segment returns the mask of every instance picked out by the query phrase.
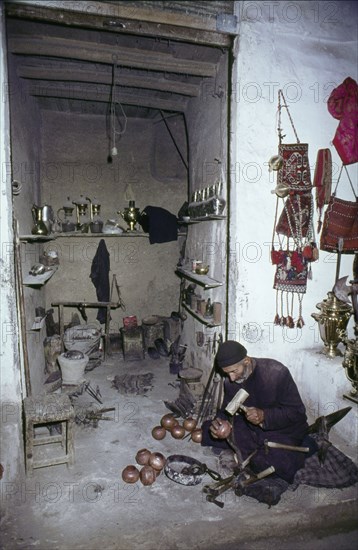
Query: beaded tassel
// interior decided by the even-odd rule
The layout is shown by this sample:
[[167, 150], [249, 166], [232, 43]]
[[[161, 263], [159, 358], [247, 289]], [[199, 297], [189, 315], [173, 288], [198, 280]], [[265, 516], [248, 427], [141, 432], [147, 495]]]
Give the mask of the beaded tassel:
[[288, 316], [287, 314], [286, 324], [288, 328], [294, 328], [295, 325], [294, 322], [292, 315], [293, 315], [293, 300], [294, 296], [292, 292], [291, 301], [291, 310], [290, 312], [288, 301], [289, 297], [287, 292], [287, 310]]
[[284, 315], [283, 306], [283, 290], [281, 293], [281, 312], [280, 325], [282, 326], [286, 326], [286, 319]]
[[296, 324], [296, 327], [302, 329], [305, 324], [302, 315], [302, 300], [303, 296], [299, 294], [298, 296], [299, 302], [299, 317]]
[[280, 324], [280, 318], [278, 312], [278, 291], [276, 291], [276, 314], [274, 320], [274, 325], [279, 326]]

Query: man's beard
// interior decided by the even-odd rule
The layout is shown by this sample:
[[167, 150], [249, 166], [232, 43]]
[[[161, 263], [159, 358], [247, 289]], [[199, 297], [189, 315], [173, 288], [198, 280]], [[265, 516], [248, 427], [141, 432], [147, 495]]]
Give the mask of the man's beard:
[[240, 384], [241, 384], [247, 380], [247, 379], [251, 374], [253, 370], [251, 361], [249, 364], [245, 366], [243, 374], [241, 378], [237, 380], [235, 380], [235, 383]]

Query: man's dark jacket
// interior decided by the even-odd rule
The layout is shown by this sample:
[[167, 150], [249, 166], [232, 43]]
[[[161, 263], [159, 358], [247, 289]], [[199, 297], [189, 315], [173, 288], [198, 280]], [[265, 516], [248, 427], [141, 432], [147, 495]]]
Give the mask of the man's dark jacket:
[[[265, 440], [300, 446], [308, 428], [307, 419], [304, 405], [299, 394], [297, 387], [287, 367], [274, 359], [253, 358], [255, 367], [248, 379], [241, 384], [233, 382], [226, 378], [224, 384], [224, 398], [223, 403], [217, 416], [228, 419], [233, 420], [233, 435], [244, 459], [255, 450], [258, 451], [249, 464], [258, 472], [273, 464], [277, 475], [289, 482], [291, 482], [296, 471], [304, 465], [304, 453], [279, 449], [265, 449]], [[239, 413], [233, 417], [225, 412], [225, 407], [242, 387], [250, 394], [244, 404], [249, 407], [256, 407], [264, 410], [264, 422], [262, 427], [254, 425], [247, 421], [244, 413]], [[203, 424], [203, 445], [209, 445], [227, 448], [228, 444], [224, 441], [212, 438], [208, 429], [210, 422]]]

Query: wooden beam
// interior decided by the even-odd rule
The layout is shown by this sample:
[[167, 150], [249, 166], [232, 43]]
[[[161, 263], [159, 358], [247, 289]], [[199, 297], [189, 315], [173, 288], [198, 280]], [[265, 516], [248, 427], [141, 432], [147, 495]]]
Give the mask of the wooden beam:
[[[6, 4], [6, 13], [9, 17], [61, 24], [61, 25], [104, 30], [114, 33], [131, 34], [164, 38], [168, 40], [190, 42], [196, 44], [214, 46], [222, 48], [230, 48], [233, 39], [226, 34], [218, 32], [214, 29], [203, 28], [203, 20], [200, 28], [193, 28], [194, 19], [190, 16], [183, 20], [179, 20], [178, 15], [173, 16], [170, 23], [167, 16], [164, 23], [162, 10], [158, 8], [153, 17], [153, 10], [147, 15], [137, 7], [129, 12], [129, 8], [114, 6], [105, 8], [104, 3], [94, 2], [80, 2], [74, 3], [66, 2], [52, 2], [51, 6], [41, 5], [34, 5], [17, 3]], [[90, 4], [86, 10], [84, 4]], [[210, 24], [212, 24], [216, 19], [212, 18]], [[78, 11], [73, 11], [76, 7]]]
[[[76, 67], [70, 68], [58, 68], [52, 63], [47, 66], [21, 65], [17, 68], [17, 75], [23, 78], [37, 80], [81, 82], [103, 84], [112, 84], [112, 75], [110, 70], [106, 71], [85, 70]], [[171, 80], [160, 77], [159, 79], [152, 76], [135, 76], [130, 74], [122, 73], [116, 79], [117, 85], [168, 92], [191, 97], [198, 97], [201, 85], [184, 82], [179, 80]]]
[[45, 56], [89, 61], [98, 63], [115, 64], [145, 70], [151, 70], [207, 77], [213, 77], [216, 73], [216, 64], [214, 63], [183, 59], [178, 58], [171, 54], [157, 52], [136, 48], [131, 48], [105, 44], [48, 36], [44, 37], [38, 36], [20, 36], [9, 37], [9, 51], [14, 54]]
[[[54, 85], [49, 85], [41, 86], [30, 84], [28, 87], [28, 93], [33, 96], [38, 97], [49, 97], [73, 100], [74, 99], [78, 100], [100, 102], [110, 104], [110, 94], [100, 90], [80, 88], [73, 86], [62, 87]], [[119, 91], [116, 94], [116, 100], [123, 105], [133, 105], [143, 107], [173, 111], [184, 112], [187, 105], [187, 100], [179, 101], [174, 101], [170, 99], [159, 97], [149, 96], [149, 94], [143, 95]]]

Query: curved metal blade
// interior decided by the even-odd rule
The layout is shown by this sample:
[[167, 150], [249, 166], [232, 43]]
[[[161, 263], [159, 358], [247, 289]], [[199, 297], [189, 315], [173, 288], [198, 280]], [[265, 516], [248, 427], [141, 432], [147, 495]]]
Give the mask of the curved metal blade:
[[326, 416], [322, 416], [316, 419], [316, 420], [313, 424], [308, 427], [308, 433], [321, 432], [326, 432], [327, 435], [331, 428], [337, 423], [345, 417], [348, 412], [353, 408], [350, 406], [339, 410]]

